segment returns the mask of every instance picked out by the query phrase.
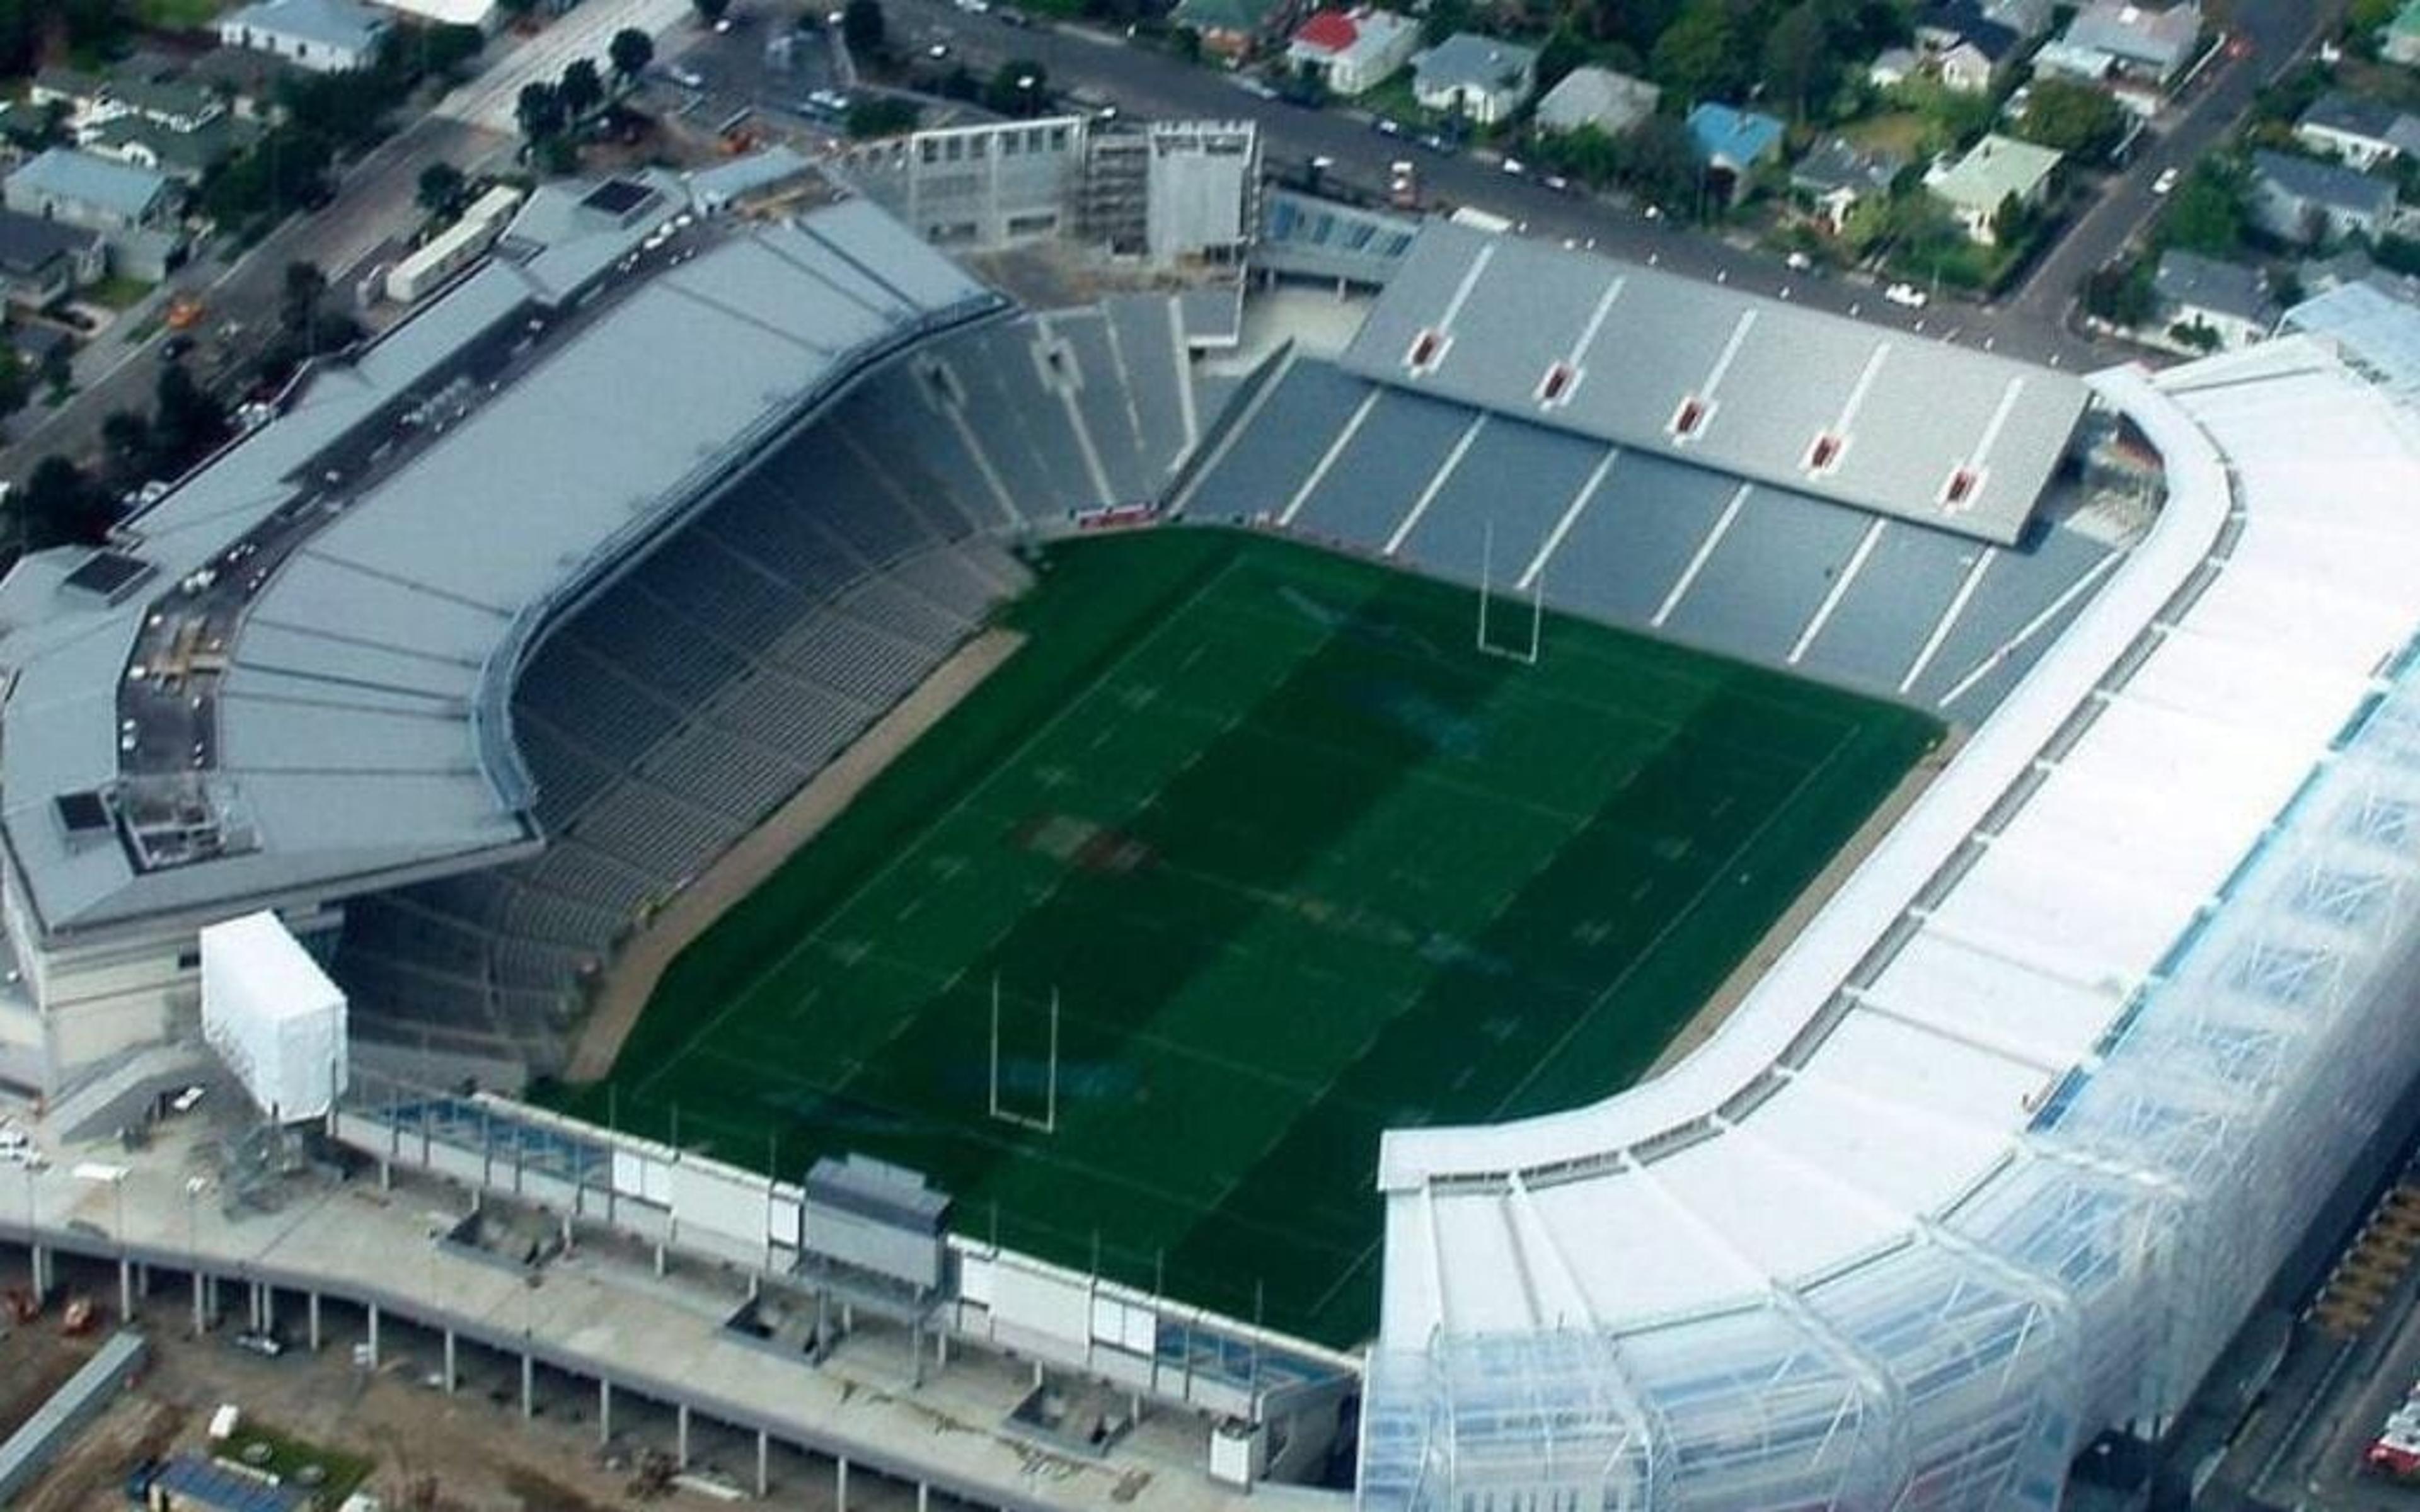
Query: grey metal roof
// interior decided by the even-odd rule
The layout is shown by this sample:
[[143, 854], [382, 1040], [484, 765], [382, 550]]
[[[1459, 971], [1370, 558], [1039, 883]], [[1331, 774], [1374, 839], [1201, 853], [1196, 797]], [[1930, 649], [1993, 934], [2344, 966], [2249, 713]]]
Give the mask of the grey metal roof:
[[2297, 125], [2384, 141], [2403, 114], [2381, 100], [2332, 91], [2317, 100], [2301, 116]]
[[40, 270], [60, 256], [83, 253], [101, 239], [99, 232], [0, 208], [0, 273], [23, 275]]
[[1534, 114], [1541, 127], [1566, 131], [1592, 124], [1609, 132], [1618, 133], [1656, 110], [1662, 91], [1650, 82], [1599, 67], [1584, 66], [1574, 69], [1542, 98]]
[[1496, 38], [1468, 32], [1458, 32], [1416, 57], [1415, 65], [1419, 86], [1429, 89], [1466, 85], [1490, 90], [1502, 89], [1532, 73], [1539, 56], [1538, 50]]
[[389, 24], [386, 17], [370, 7], [349, 0], [258, 0], [221, 19], [220, 29], [250, 30], [316, 43], [347, 53], [366, 52]]
[[2116, 58], [2150, 65], [2164, 70], [2178, 66], [2197, 39], [2203, 23], [2199, 6], [2189, 1], [2165, 8], [2134, 4], [2130, 0], [2098, 0], [2076, 15], [2064, 35], [2070, 45], [2090, 49]]
[[145, 871], [123, 843], [75, 846], [52, 817], [57, 794], [107, 788], [120, 779], [118, 688], [153, 606], [182, 607], [175, 589], [96, 612], [59, 594], [59, 552], [26, 559], [0, 587], [0, 664], [19, 671], [0, 722], [0, 827], [46, 933], [195, 912], [282, 893], [333, 898], [469, 864], [531, 842], [526, 787], [503, 709], [532, 639], [605, 567], [660, 536], [716, 480], [894, 346], [1002, 302], [868, 204], [852, 201], [786, 224], [737, 227], [678, 264], [600, 285], [577, 310], [550, 316], [525, 266], [494, 260], [349, 365], [318, 369], [285, 415], [236, 445], [132, 523], [130, 548], [174, 584], [206, 564], [239, 579], [231, 548], [272, 537], [286, 543], [228, 630], [203, 782], [210, 801], [242, 816], [256, 842], [240, 854]]
[[688, 188], [691, 204], [700, 210], [715, 211], [734, 201], [812, 171], [813, 162], [785, 146], [777, 145], [768, 149], [688, 175]]
[[[2069, 375], [1610, 259], [1436, 222], [1424, 228], [1340, 363], [1363, 376], [1815, 496], [2005, 544], [2021, 533], [2085, 407], [2085, 386]], [[1824, 436], [1833, 440], [1825, 466], [1810, 466]], [[1411, 359], [1423, 344], [1430, 364], [1416, 372]], [[1549, 375], [1560, 365], [1562, 383], [1550, 396]], [[1696, 424], [1678, 425], [1690, 406]]]
[[1250, 260], [1254, 268], [1280, 273], [1381, 285], [1390, 278], [1418, 235], [1418, 223], [1412, 219], [1274, 188], [1263, 195], [1263, 232], [1253, 248]]
[[115, 1334], [53, 1394], [45, 1399], [0, 1446], [0, 1498], [12, 1500], [37, 1478], [78, 1425], [108, 1405], [108, 1396], [141, 1364], [147, 1350], [143, 1335], [130, 1330]]
[[143, 218], [166, 190], [167, 180], [152, 171], [65, 147], [50, 147], [8, 177], [11, 190], [35, 192], [44, 197], [98, 207], [129, 221]]
[[2254, 154], [2255, 175], [2297, 200], [2369, 215], [2382, 214], [2394, 205], [2397, 193], [2393, 184], [2337, 164], [2263, 149]]
[[2233, 316], [2249, 321], [2265, 322], [2274, 316], [2275, 309], [2258, 270], [2180, 249], [2164, 252], [2155, 270], [2154, 288], [2159, 298], [2169, 304]]

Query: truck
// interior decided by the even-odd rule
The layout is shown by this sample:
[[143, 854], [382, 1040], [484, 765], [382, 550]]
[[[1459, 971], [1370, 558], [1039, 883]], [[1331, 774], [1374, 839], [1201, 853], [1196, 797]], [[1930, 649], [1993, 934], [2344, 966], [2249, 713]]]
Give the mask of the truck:
[[1450, 216], [1451, 223], [1492, 234], [1504, 234], [1514, 230], [1515, 223], [1510, 218], [1472, 207], [1466, 206], [1454, 209]]

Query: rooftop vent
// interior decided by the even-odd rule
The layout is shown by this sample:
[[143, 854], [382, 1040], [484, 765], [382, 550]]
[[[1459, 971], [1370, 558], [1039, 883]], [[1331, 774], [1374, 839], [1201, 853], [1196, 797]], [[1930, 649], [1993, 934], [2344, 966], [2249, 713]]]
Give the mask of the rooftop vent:
[[1818, 433], [1808, 450], [1805, 465], [1807, 471], [1816, 473], [1827, 473], [1836, 467], [1845, 448], [1845, 440], [1837, 434], [1826, 431]]
[[1974, 469], [1962, 467], [1951, 471], [1943, 492], [1942, 502], [1951, 509], [1962, 509], [1970, 503], [1981, 482], [1981, 474]]
[[1547, 368], [1537, 391], [1537, 397], [1542, 404], [1551, 407], [1559, 405], [1567, 401], [1579, 378], [1578, 371], [1566, 363], [1556, 362]]
[[54, 800], [56, 814], [63, 827], [72, 839], [108, 833], [113, 825], [109, 807], [100, 790], [86, 790], [59, 795]]
[[1424, 329], [1413, 340], [1405, 363], [1415, 375], [1431, 371], [1438, 364], [1450, 343], [1446, 334], [1432, 329]]
[[114, 550], [98, 550], [85, 560], [64, 580], [64, 587], [116, 604], [155, 573], [151, 564], [131, 555]]
[[1699, 433], [1711, 412], [1711, 405], [1692, 394], [1683, 400], [1674, 414], [1669, 426], [1671, 434], [1678, 440], [1687, 440]]

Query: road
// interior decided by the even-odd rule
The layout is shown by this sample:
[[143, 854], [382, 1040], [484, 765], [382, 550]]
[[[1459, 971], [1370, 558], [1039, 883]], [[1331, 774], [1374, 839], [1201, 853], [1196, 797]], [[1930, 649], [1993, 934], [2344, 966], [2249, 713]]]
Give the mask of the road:
[[2064, 326], [2072, 312], [2079, 284], [2086, 275], [2118, 256], [2162, 204], [2149, 186], [2164, 168], [2188, 169], [2219, 144], [2239, 121], [2261, 87], [2293, 67], [2324, 31], [2334, 29], [2347, 0], [2235, 0], [2229, 19], [2233, 36], [2242, 42], [2239, 56], [2224, 52], [2194, 82], [2181, 107], [2156, 128], [2156, 138], [2065, 233], [2004, 305], [2010, 314], [2032, 324]]

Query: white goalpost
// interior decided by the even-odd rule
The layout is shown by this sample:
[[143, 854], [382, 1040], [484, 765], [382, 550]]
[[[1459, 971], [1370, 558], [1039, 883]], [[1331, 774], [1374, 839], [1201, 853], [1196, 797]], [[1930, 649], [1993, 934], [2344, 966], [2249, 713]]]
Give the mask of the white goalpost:
[[1543, 624], [1543, 570], [1531, 584], [1527, 646], [1496, 644], [1490, 634], [1490, 611], [1493, 590], [1493, 518], [1483, 523], [1482, 567], [1479, 584], [1475, 642], [1478, 652], [1534, 666], [1539, 658]]
[[1041, 1118], [1005, 1106], [1001, 1095], [1001, 984], [997, 972], [992, 978], [989, 1034], [988, 1116], [995, 1120], [1046, 1134], [1056, 1134], [1056, 1095], [1059, 1077], [1061, 1005], [1059, 989], [1054, 985], [1049, 997], [1045, 1112]]

